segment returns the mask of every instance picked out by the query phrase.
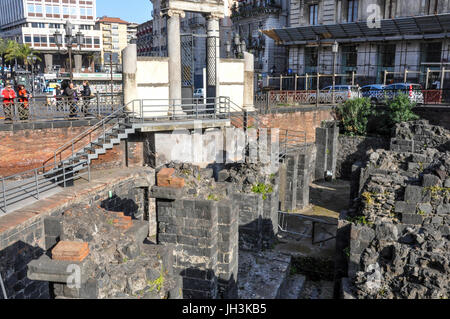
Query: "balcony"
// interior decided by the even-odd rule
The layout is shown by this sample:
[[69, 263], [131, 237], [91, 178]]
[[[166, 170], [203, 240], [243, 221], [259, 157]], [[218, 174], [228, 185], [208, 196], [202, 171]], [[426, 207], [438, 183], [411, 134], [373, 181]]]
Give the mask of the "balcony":
[[247, 3], [239, 2], [234, 4], [231, 10], [231, 20], [237, 20], [245, 18], [257, 16], [265, 14], [277, 14], [281, 11], [282, 7], [274, 0], [265, 0], [259, 1], [253, 0], [253, 3]]

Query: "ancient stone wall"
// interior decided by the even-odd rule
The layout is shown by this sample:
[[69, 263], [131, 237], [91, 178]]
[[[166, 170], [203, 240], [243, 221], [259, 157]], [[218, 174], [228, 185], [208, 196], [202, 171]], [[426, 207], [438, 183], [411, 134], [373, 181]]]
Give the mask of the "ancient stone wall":
[[450, 149], [449, 145], [450, 133], [439, 127], [431, 126], [425, 120], [412, 123], [402, 123], [396, 127], [396, 136], [392, 142], [393, 151], [380, 150], [370, 154], [368, 161], [357, 176], [359, 186], [353, 208], [346, 212], [346, 221], [340, 222], [341, 230], [350, 227], [349, 246], [338, 252], [348, 259], [347, 278], [342, 281], [342, 297], [347, 298], [378, 298], [382, 299], [403, 298], [430, 298], [434, 299], [448, 298], [450, 265]]
[[389, 149], [390, 142], [387, 138], [351, 136], [340, 135], [338, 139], [339, 143], [338, 152], [337, 163], [336, 178], [351, 180], [352, 166], [355, 162], [359, 161], [362, 163], [367, 162], [370, 151], [374, 151], [380, 149]]
[[[103, 178], [91, 182], [90, 186], [80, 185], [68, 188], [63, 192], [42, 200], [22, 209], [0, 216], [0, 272], [5, 283], [8, 298], [46, 298], [50, 296], [49, 286], [47, 282], [29, 280], [26, 275], [27, 265], [30, 261], [44, 255], [48, 249], [54, 246], [59, 239], [54, 224], [47, 218], [52, 217], [60, 217], [64, 211], [79, 203], [96, 207], [101, 205], [104, 200], [109, 203], [109, 192], [112, 191], [112, 198], [120, 198], [124, 201], [118, 206], [112, 206], [126, 209], [135, 216], [145, 216], [154, 215], [154, 211], [150, 213], [150, 206], [139, 204], [147, 201], [141, 197], [146, 193], [140, 190], [154, 184], [154, 174], [149, 174], [153, 170], [136, 169], [106, 174]], [[140, 212], [142, 208], [149, 209], [149, 212]], [[135, 199], [138, 204], [134, 203]]]

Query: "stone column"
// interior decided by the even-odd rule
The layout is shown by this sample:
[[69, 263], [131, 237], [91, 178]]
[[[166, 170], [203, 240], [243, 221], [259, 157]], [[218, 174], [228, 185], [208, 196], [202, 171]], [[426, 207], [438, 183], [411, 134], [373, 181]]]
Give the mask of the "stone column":
[[75, 73], [80, 73], [82, 68], [82, 55], [78, 54], [76, 54], [75, 56], [74, 54], [75, 71]]
[[244, 95], [243, 104], [244, 108], [250, 111], [254, 111], [254, 58], [253, 54], [244, 51]]
[[132, 105], [128, 105], [128, 103], [138, 98], [137, 85], [136, 75], [137, 69], [137, 48], [136, 44], [129, 44], [122, 52], [123, 86], [124, 97], [124, 101], [125, 105], [127, 105], [127, 110], [130, 111], [139, 112], [139, 104], [134, 105], [135, 109], [134, 110]]
[[44, 55], [45, 65], [46, 73], [50, 73], [51, 70], [52, 72], [53, 66], [53, 55], [51, 54], [46, 54]]
[[171, 103], [180, 105], [182, 96], [181, 69], [181, 50], [180, 27], [180, 18], [183, 18], [185, 15], [184, 11], [178, 10], [169, 9], [166, 14], [169, 17], [167, 23], [167, 39], [169, 63], [169, 98], [171, 99]]
[[206, 85], [207, 91], [207, 97], [213, 97], [220, 96], [219, 81], [220, 55], [220, 32], [219, 19], [223, 17], [223, 13], [212, 13], [206, 16], [207, 24], [207, 67], [207, 81]]

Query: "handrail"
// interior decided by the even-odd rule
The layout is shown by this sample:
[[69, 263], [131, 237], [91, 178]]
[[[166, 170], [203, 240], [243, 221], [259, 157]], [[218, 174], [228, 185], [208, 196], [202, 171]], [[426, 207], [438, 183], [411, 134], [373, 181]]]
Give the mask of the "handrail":
[[[75, 143], [88, 135], [96, 130], [100, 127], [104, 127], [102, 128], [105, 129], [104, 124], [111, 119], [116, 118], [116, 114], [117, 115], [125, 109], [129, 105], [135, 101], [136, 100], [133, 100], [118, 109], [97, 123], [85, 131], [81, 133], [71, 140], [72, 141], [67, 142], [55, 150], [53, 158], [56, 166], [56, 159], [58, 154], [61, 154], [70, 147], [72, 148], [72, 156], [73, 156], [75, 152], [74, 145]], [[50, 160], [48, 160], [44, 163], [46, 163]], [[60, 161], [62, 160], [61, 158]]]

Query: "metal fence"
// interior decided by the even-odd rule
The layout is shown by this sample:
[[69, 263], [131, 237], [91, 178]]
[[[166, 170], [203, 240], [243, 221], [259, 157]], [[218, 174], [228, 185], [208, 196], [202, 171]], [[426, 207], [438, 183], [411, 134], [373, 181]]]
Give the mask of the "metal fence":
[[0, 106], [0, 119], [9, 122], [32, 121], [64, 120], [77, 118], [94, 117], [102, 117], [112, 113], [123, 105], [123, 94], [97, 94], [91, 97], [84, 97], [70, 98], [66, 96], [36, 96], [25, 101], [18, 99], [11, 101], [3, 101]]
[[339, 105], [351, 99], [358, 98], [368, 98], [372, 104], [384, 104], [401, 95], [405, 95], [413, 103], [419, 105], [450, 105], [450, 89], [430, 90], [432, 89], [409, 88], [407, 85], [405, 88], [391, 89], [372, 89], [362, 90], [358, 88], [346, 90], [333, 90], [328, 88], [323, 90], [319, 90], [318, 96], [316, 90], [278, 91], [271, 91], [255, 95], [254, 100], [254, 107], [262, 114], [271, 113], [286, 107], [315, 107], [328, 105], [333, 106]]

